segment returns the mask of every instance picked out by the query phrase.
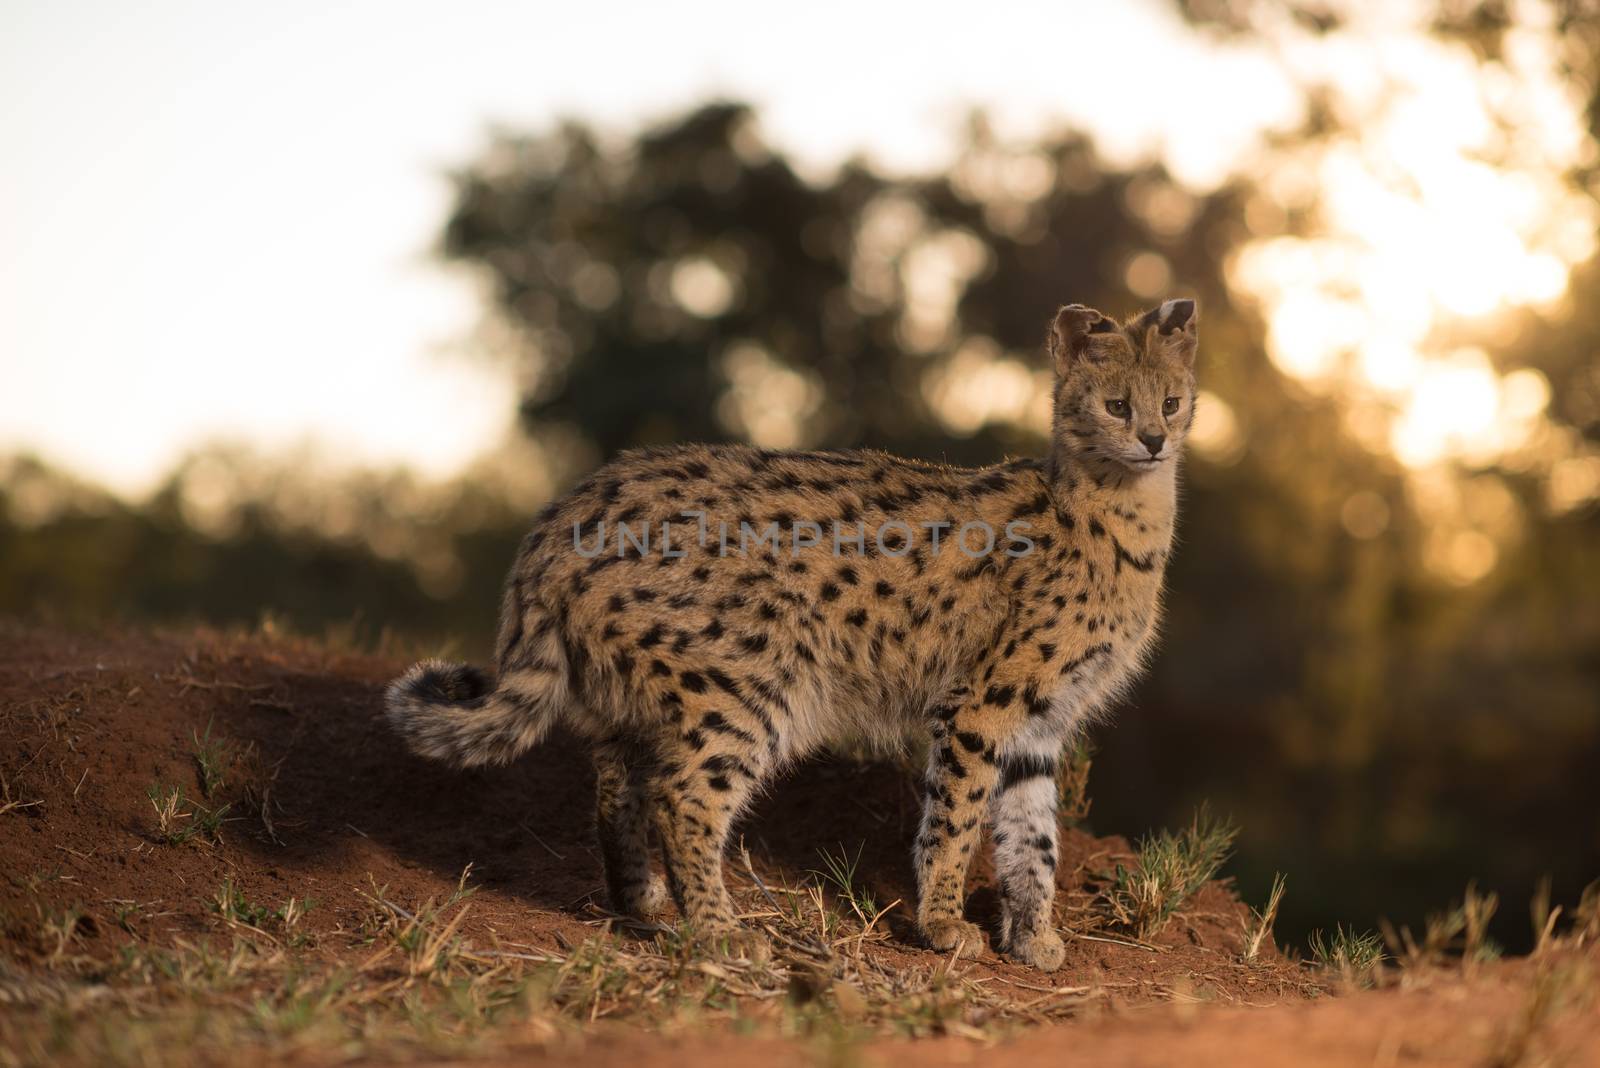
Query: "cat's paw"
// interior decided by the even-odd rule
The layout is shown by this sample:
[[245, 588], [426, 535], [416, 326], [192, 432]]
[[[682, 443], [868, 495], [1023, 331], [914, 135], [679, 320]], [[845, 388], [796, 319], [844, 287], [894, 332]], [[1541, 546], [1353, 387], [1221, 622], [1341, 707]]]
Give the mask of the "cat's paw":
[[647, 922], [659, 920], [665, 915], [672, 902], [665, 880], [659, 875], [652, 875], [648, 882], [641, 884], [635, 883], [625, 889], [613, 888], [610, 893], [611, 907], [620, 915]]
[[648, 884], [637, 895], [629, 914], [643, 920], [656, 920], [664, 915], [672, 903], [670, 894], [664, 878], [659, 875], [653, 875]]
[[959, 956], [965, 958], [979, 957], [987, 950], [987, 941], [981, 929], [973, 923], [959, 919], [946, 919], [932, 921], [923, 926], [922, 934], [929, 947], [942, 953], [959, 949]]
[[740, 927], [716, 931], [703, 936], [697, 940], [698, 946], [710, 955], [723, 958], [748, 960], [754, 963], [763, 963], [771, 959], [772, 952], [770, 943], [766, 937], [749, 929]]
[[1047, 972], [1053, 972], [1062, 966], [1065, 954], [1063, 938], [1056, 932], [1048, 928], [1031, 935], [1013, 939], [1006, 951], [1006, 956], [1013, 961]]

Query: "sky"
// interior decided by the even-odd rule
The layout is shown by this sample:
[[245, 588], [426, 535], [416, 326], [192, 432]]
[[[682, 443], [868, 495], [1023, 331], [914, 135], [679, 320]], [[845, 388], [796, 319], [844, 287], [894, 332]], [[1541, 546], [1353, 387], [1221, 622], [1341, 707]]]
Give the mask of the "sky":
[[151, 490], [188, 449], [215, 440], [276, 452], [311, 446], [338, 464], [407, 466], [445, 478], [502, 441], [512, 426], [517, 394], [505, 370], [474, 356], [473, 329], [484, 309], [471, 278], [434, 263], [430, 252], [451, 205], [446, 171], [473, 158], [495, 124], [534, 130], [571, 114], [621, 134], [717, 95], [755, 102], [768, 140], [816, 175], [858, 152], [895, 171], [939, 166], [969, 106], [987, 105], [1003, 134], [1036, 133], [1066, 119], [1089, 129], [1113, 161], [1160, 152], [1180, 178], [1205, 187], [1239, 164], [1264, 129], [1292, 125], [1300, 103], [1283, 71], [1260, 53], [1208, 46], [1159, 2], [970, 5], [822, 3], [776, 7], [700, 0], [669, 5], [298, 2], [273, 4], [0, 0], [0, 454], [24, 449], [131, 497]]

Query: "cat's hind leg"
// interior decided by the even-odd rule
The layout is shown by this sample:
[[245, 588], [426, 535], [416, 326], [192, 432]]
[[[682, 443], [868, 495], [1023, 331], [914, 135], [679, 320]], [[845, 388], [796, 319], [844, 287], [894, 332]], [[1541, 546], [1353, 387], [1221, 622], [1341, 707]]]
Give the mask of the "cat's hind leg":
[[620, 737], [601, 742], [592, 753], [596, 774], [596, 828], [610, 905], [614, 912], [643, 920], [655, 918], [664, 910], [669, 901], [665, 880], [651, 871], [649, 847], [650, 811], [655, 773], [655, 763], [644, 748]]
[[669, 888], [697, 940], [740, 957], [764, 958], [770, 950], [761, 935], [740, 926], [723, 878], [722, 857], [733, 821], [758, 788], [772, 764], [771, 750], [734, 710], [727, 695], [687, 693], [679, 722], [660, 742], [660, 769], [654, 815], [666, 862]]

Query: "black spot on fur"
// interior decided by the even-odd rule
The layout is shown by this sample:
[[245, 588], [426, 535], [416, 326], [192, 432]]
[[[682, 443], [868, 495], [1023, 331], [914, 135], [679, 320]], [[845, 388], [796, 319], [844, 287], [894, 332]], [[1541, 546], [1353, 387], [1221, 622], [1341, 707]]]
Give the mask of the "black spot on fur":
[[736, 697], [742, 696], [741, 692], [735, 683], [725, 674], [716, 668], [707, 668], [706, 673], [707, 677], [719, 688], [725, 692]]
[[1115, 555], [1115, 571], [1120, 574], [1124, 564], [1141, 573], [1147, 573], [1153, 569], [1157, 561], [1157, 552], [1153, 551], [1141, 557], [1137, 557], [1127, 551], [1117, 539], [1112, 538]]
[[1002, 491], [1009, 487], [1011, 479], [1004, 473], [999, 471], [990, 473], [975, 481], [971, 486], [971, 491], [979, 496]]
[[1017, 519], [1029, 515], [1043, 514], [1049, 507], [1049, 498], [1045, 493], [1041, 492], [1029, 500], [1018, 505], [1011, 514], [1011, 519]]
[[982, 735], [971, 732], [956, 732], [955, 738], [968, 752], [979, 753], [985, 748], [986, 742]]
[[1010, 706], [1013, 702], [1016, 694], [1015, 687], [1007, 685], [1008, 686], [991, 686], [985, 694], [984, 703], [993, 706], [1003, 708]]
[[464, 663], [438, 667], [430, 666], [406, 686], [410, 695], [422, 702], [453, 704], [468, 706], [480, 701], [493, 689], [493, 682], [485, 672]]
[[1002, 793], [1021, 782], [1040, 777], [1054, 777], [1056, 773], [1056, 762], [1047, 757], [1035, 754], [1020, 754], [1005, 758], [1000, 765], [1000, 781], [998, 789]]
[[1094, 660], [1111, 652], [1114, 647], [1109, 643], [1102, 643], [1088, 649], [1080, 656], [1068, 661], [1063, 667], [1060, 674], [1066, 675]]

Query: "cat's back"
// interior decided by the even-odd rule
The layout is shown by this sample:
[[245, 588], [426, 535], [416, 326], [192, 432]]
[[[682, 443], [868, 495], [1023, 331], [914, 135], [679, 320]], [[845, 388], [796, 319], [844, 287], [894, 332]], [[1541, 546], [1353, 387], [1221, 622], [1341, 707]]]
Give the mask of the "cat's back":
[[[797, 526], [803, 541], [820, 530], [822, 545], [831, 547], [836, 527], [847, 532], [860, 527], [871, 533], [888, 521], [913, 526], [926, 515], [952, 517], [966, 512], [972, 496], [1004, 484], [1007, 475], [993, 475], [994, 468], [972, 469], [916, 461], [873, 450], [774, 450], [734, 444], [686, 444], [624, 451], [540, 514], [523, 546], [523, 560], [541, 573], [630, 569], [618, 564], [592, 565], [594, 559], [655, 557], [654, 566], [670, 568], [677, 552], [710, 547], [723, 556], [734, 554], [776, 522], [783, 547], [792, 550]], [[595, 553], [601, 528], [605, 529], [605, 551]], [[687, 532], [693, 532], [692, 545], [684, 544]], [[575, 579], [579, 593], [588, 583]]]
[[[920, 706], [989, 639], [1008, 605], [999, 587], [1005, 521], [1017, 510], [1010, 498], [1036, 500], [1038, 473], [1019, 464], [969, 469], [922, 463], [871, 451], [775, 451], [735, 445], [685, 445], [622, 453], [542, 514], [527, 540], [514, 577], [518, 597], [536, 597], [553, 613], [595, 688], [617, 694], [672, 685], [687, 672], [693, 685], [709, 669], [742, 685], [808, 685], [822, 704], [839, 708]], [[968, 545], [990, 544], [989, 556], [971, 556], [954, 542], [960, 525], [978, 519], [985, 532], [969, 532]], [[943, 524], [937, 547], [930, 524]]]

